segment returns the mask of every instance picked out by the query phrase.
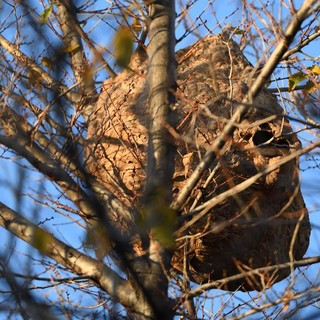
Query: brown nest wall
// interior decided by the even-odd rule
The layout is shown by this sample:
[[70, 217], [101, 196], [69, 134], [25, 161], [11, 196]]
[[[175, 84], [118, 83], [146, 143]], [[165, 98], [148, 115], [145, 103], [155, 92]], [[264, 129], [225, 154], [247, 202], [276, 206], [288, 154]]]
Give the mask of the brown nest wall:
[[[188, 275], [194, 282], [203, 283], [264, 266], [287, 262], [293, 258], [297, 260], [302, 258], [309, 244], [310, 226], [299, 183], [298, 159], [294, 159], [261, 178], [243, 191], [221, 202], [180, 236], [172, 264], [178, 271], [183, 272], [183, 257], [187, 253]], [[177, 52], [177, 102], [174, 107], [178, 116], [178, 125], [171, 130], [177, 146], [173, 191], [177, 195], [205, 153], [210, 147], [245, 96], [254, 78], [255, 71], [235, 42], [219, 35], [204, 38], [189, 47]], [[116, 77], [105, 82], [95, 111], [89, 124], [87, 158], [88, 170], [117, 197], [131, 208], [139, 205], [145, 180], [146, 148], [148, 142], [147, 73], [147, 65], [142, 56], [134, 56], [130, 69], [123, 72]], [[222, 153], [205, 173], [180, 213], [185, 216], [192, 210], [225, 191], [233, 188], [301, 147], [299, 140], [293, 131], [275, 97], [263, 89], [249, 108], [245, 118], [229, 140]], [[290, 271], [279, 271], [274, 273], [247, 277], [243, 289], [262, 289], [288, 276]], [[225, 289], [234, 290], [242, 281], [230, 283]]]

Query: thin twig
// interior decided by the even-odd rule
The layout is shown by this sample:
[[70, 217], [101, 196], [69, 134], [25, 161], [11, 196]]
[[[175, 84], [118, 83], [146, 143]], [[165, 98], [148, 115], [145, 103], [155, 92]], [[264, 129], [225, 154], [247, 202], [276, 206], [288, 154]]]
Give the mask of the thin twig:
[[306, 46], [314, 40], [320, 36], [320, 27], [316, 32], [309, 36], [308, 37], [308, 38], [301, 42], [296, 46], [289, 50], [283, 55], [282, 60], [282, 61], [286, 60], [292, 55], [296, 53], [301, 51], [302, 48]]
[[37, 75], [37, 81], [41, 82], [42, 81], [47, 84], [49, 89], [55, 92], [55, 93], [62, 94], [68, 99], [72, 102], [77, 104], [81, 101], [82, 97], [79, 93], [70, 90], [69, 88], [50, 76], [50, 75], [36, 64], [33, 60], [28, 57], [15, 45], [10, 42], [0, 34], [0, 45], [16, 59], [20, 63], [29, 71]]
[[268, 166], [264, 171], [260, 172], [237, 185], [233, 188], [226, 191], [218, 195], [199, 206], [193, 211], [195, 212], [190, 212], [190, 215], [196, 214], [193, 218], [182, 226], [177, 232], [180, 235], [191, 226], [208, 213], [212, 208], [226, 199], [235, 195], [245, 190], [252, 185], [262, 177], [270, 173], [286, 163], [293, 160], [299, 156], [308, 152], [320, 146], [320, 141], [315, 143], [304, 148], [305, 149], [298, 150], [282, 158], [277, 162], [273, 164]]
[[[78, 275], [85, 275], [93, 281], [97, 283], [114, 297], [115, 297], [127, 305], [130, 300], [130, 295], [135, 296], [135, 293], [129, 283], [129, 282], [120, 277], [116, 272], [104, 264], [84, 254], [62, 242], [46, 231], [38, 227], [28, 220], [2, 203], [0, 201], [0, 225], [5, 228], [13, 234], [38, 249], [36, 244], [40, 241], [46, 243], [40, 247], [45, 250], [45, 254], [55, 260], [55, 261], [71, 270]], [[37, 242], [36, 237], [40, 237]]]
[[291, 269], [290, 268], [293, 263], [294, 268], [305, 266], [308, 266], [313, 264], [320, 263], [320, 256], [314, 256], [316, 257], [306, 258], [297, 261], [284, 263], [265, 267], [257, 268], [253, 270], [243, 273], [224, 278], [220, 280], [216, 280], [206, 284], [201, 285], [185, 294], [189, 297], [195, 297], [210, 289], [217, 288], [221, 287], [229, 282], [231, 282], [243, 279], [248, 276], [256, 275], [260, 273], [263, 274], [267, 272], [271, 272], [277, 270]]
[[[293, 16], [282, 39], [271, 55], [268, 61], [259, 74], [257, 78], [249, 89], [248, 93], [244, 100], [244, 102], [252, 103], [254, 99], [259, 93], [260, 91], [269, 80], [272, 73], [275, 69], [290, 45], [291, 44], [303, 21], [307, 18], [312, 6], [318, 1], [316, 0], [306, 0], [302, 5], [298, 12]], [[217, 157], [225, 145], [227, 140], [233, 133], [239, 123], [247, 112], [248, 108], [243, 105], [241, 105], [233, 115], [215, 141], [210, 149], [205, 155], [187, 182], [181, 190], [177, 198], [172, 204], [172, 208], [179, 211], [199, 181], [203, 173], [207, 170], [210, 165]]]

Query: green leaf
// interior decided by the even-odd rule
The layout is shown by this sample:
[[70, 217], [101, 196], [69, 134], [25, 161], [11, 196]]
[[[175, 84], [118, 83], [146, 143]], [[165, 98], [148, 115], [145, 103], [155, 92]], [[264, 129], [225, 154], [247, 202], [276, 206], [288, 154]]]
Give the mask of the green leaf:
[[317, 87], [314, 82], [310, 81], [309, 80], [305, 86], [304, 86], [303, 90], [302, 90], [304, 94], [310, 94], [314, 92], [317, 88]]
[[70, 45], [64, 48], [64, 52], [70, 53], [78, 49], [80, 46], [79, 44], [72, 44], [74, 45]]
[[98, 259], [102, 260], [110, 251], [111, 249], [111, 244], [104, 225], [100, 224], [98, 224], [88, 230], [85, 242], [85, 245], [90, 248], [94, 250]]
[[52, 235], [45, 231], [39, 228], [36, 228], [33, 234], [32, 245], [41, 252], [41, 253], [46, 254], [48, 253], [51, 247], [52, 242], [53, 244], [53, 239]]
[[133, 52], [133, 37], [132, 33], [130, 29], [126, 27], [120, 27], [120, 28], [117, 32], [113, 40], [114, 51], [114, 55], [118, 64], [122, 67], [126, 67], [129, 63]]
[[134, 18], [132, 23], [131, 25], [131, 29], [137, 37], [138, 35], [139, 37], [139, 35], [142, 30], [142, 26], [139, 20], [135, 18]]
[[315, 75], [319, 75], [320, 73], [320, 67], [317, 65], [315, 65], [309, 68], [306, 68], [313, 73]]
[[177, 220], [175, 211], [171, 209], [165, 201], [165, 197], [166, 191], [160, 187], [155, 189], [148, 195], [147, 204], [142, 213], [141, 217], [141, 221], [138, 221], [138, 226], [144, 230], [151, 230], [153, 236], [160, 244], [166, 248], [175, 248], [175, 233]]
[[174, 248], [175, 244], [175, 239], [174, 235], [176, 224], [176, 216], [174, 211], [168, 207], [166, 208], [162, 208], [161, 214], [161, 218], [155, 225], [152, 229], [155, 239], [161, 243], [164, 247], [169, 248]]
[[[315, 79], [312, 80], [314, 81], [308, 81], [304, 88], [303, 87], [303, 92], [306, 94], [310, 94], [314, 92], [319, 87], [315, 81]], [[314, 74], [314, 76], [319, 76], [320, 74], [320, 67], [317, 65], [315, 65], [306, 69], [308, 70]]]
[[289, 86], [288, 88], [289, 92], [293, 91], [299, 83], [307, 79], [308, 79], [308, 75], [302, 72], [300, 72], [290, 75], [289, 80]]
[[[289, 86], [288, 88], [289, 92], [294, 90], [297, 86], [300, 83], [305, 80], [310, 79], [309, 73], [305, 73], [300, 71], [289, 76]], [[316, 88], [314, 82], [310, 81], [308, 81], [303, 90], [305, 93], [309, 93], [313, 92]], [[320, 67], [317, 65], [313, 65], [315, 66], [309, 67], [307, 68], [308, 72], [312, 73], [316, 76], [320, 75]]]
[[53, 4], [51, 4], [46, 8], [45, 8], [43, 12], [40, 14], [40, 18], [39, 20], [41, 24], [43, 24], [47, 23], [48, 19], [52, 12]]
[[238, 26], [234, 31], [233, 33], [239, 35], [244, 35], [245, 33], [245, 31], [240, 29]]

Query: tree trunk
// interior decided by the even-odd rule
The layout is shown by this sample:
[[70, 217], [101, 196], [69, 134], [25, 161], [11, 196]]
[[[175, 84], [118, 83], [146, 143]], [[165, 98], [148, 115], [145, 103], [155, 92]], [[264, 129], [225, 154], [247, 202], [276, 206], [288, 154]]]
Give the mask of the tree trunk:
[[[142, 297], [141, 314], [135, 316], [140, 319], [172, 319], [173, 315], [170, 300], [167, 295], [169, 278], [168, 276], [172, 254], [171, 250], [159, 239], [164, 235], [158, 234], [158, 226], [167, 219], [166, 213], [175, 215], [169, 208], [172, 197], [172, 179], [174, 168], [175, 149], [170, 143], [170, 135], [168, 131], [168, 124], [172, 123], [172, 113], [169, 107], [175, 102], [175, 68], [175, 1], [153, 1], [148, 5], [150, 21], [148, 33], [149, 37], [148, 55], [149, 59], [148, 82], [148, 104], [150, 119], [149, 129], [147, 175], [145, 195], [145, 212], [147, 225], [150, 229], [150, 237], [146, 237], [146, 245], [143, 249], [148, 251], [148, 257], [141, 257], [136, 265], [140, 281], [143, 288], [148, 294]], [[160, 201], [161, 205], [157, 206]]]

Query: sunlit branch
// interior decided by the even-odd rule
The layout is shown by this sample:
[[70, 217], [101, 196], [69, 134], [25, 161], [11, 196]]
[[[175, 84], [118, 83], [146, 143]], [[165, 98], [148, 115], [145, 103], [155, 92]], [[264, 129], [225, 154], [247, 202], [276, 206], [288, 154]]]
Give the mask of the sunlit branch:
[[95, 208], [88, 196], [83, 192], [79, 186], [61, 167], [58, 162], [54, 160], [44, 151], [38, 146], [23, 135], [13, 131], [12, 128], [9, 128], [8, 136], [0, 136], [0, 143], [10, 148], [30, 162], [31, 164], [50, 179], [59, 185], [63, 191], [68, 195], [69, 199], [75, 203], [80, 210], [83, 218], [92, 223], [96, 216]]
[[[81, 166], [80, 162], [74, 162], [73, 158], [68, 155], [68, 153], [64, 152], [43, 134], [39, 130], [35, 130], [32, 126], [19, 115], [9, 108], [4, 108], [1, 117], [1, 127], [11, 135], [11, 137], [0, 136], [0, 140], [3, 144], [22, 155], [41, 172], [59, 185], [62, 189], [84, 214], [84, 218], [88, 221], [95, 220], [97, 217], [96, 209], [92, 202], [76, 182], [70, 176], [66, 170], [71, 171], [73, 175], [79, 178], [90, 186], [97, 196], [105, 205], [107, 209], [110, 209], [110, 220], [123, 221], [122, 228], [129, 230], [129, 224], [132, 228], [134, 218], [128, 208], [95, 179], [85, 172]], [[19, 132], [14, 131], [19, 127]]]
[[270, 173], [278, 168], [283, 165], [295, 159], [301, 155], [307, 153], [316, 148], [320, 146], [320, 141], [319, 141], [300, 150], [298, 150], [288, 155], [283, 157], [278, 161], [270, 165], [264, 170], [247, 179], [234, 187], [216, 196], [204, 203], [199, 206], [192, 212], [190, 212], [190, 216], [195, 215], [192, 219], [183, 225], [178, 231], [179, 234], [183, 233], [186, 230], [204, 216], [215, 206], [230, 197], [234, 196], [250, 187], [262, 177]]
[[82, 97], [79, 93], [72, 91], [67, 87], [51, 77], [48, 73], [38, 66], [33, 60], [28, 57], [15, 45], [10, 42], [4, 37], [0, 33], [0, 45], [18, 61], [21, 65], [25, 67], [27, 71], [29, 71], [34, 74], [37, 81], [43, 81], [48, 87], [48, 88], [61, 96], [64, 96], [74, 103], [79, 103]]
[[128, 282], [122, 278], [113, 270], [101, 262], [95, 260], [62, 242], [46, 231], [40, 228], [25, 218], [0, 202], [0, 225], [16, 236], [42, 252], [57, 262], [79, 275], [85, 275], [92, 281], [98, 284], [112, 296], [121, 301], [126, 305], [135, 302], [136, 294]]
[[320, 256], [316, 256], [309, 258], [305, 258], [298, 261], [292, 261], [285, 263], [264, 267], [259, 268], [249, 271], [228, 277], [226, 277], [220, 280], [213, 281], [209, 283], [201, 285], [198, 287], [192, 290], [186, 294], [188, 298], [195, 297], [204, 292], [211, 289], [215, 288], [219, 288], [223, 287], [223, 285], [233, 281], [244, 279], [244, 278], [260, 274], [270, 273], [276, 270], [290, 269], [293, 265], [296, 269], [296, 267], [300, 267], [312, 265], [320, 262]]
[[[66, 137], [68, 133], [68, 129], [65, 127], [61, 125], [54, 119], [50, 116], [48, 112], [44, 112], [44, 110], [35, 105], [32, 101], [26, 99], [26, 97], [15, 92], [6, 88], [0, 86], [0, 90], [7, 96], [11, 98], [14, 102], [27, 108], [38, 118], [40, 118], [48, 124], [50, 125], [50, 127], [56, 131], [58, 135], [63, 136], [61, 137]], [[84, 146], [84, 140], [81, 136], [77, 136], [76, 138], [78, 143], [79, 143]], [[9, 109], [12, 110], [12, 108]]]
[[[318, 1], [314, 0], [307, 0], [309, 1], [304, 1], [300, 9], [294, 15], [291, 20], [283, 37], [278, 46], [277, 46], [262, 70], [249, 89], [247, 96], [244, 100], [244, 102], [252, 103], [254, 98], [257, 96], [260, 91], [269, 80], [272, 73], [275, 69], [285, 53], [299, 30], [302, 23], [308, 16], [312, 7]], [[240, 123], [242, 119], [247, 112], [248, 109], [242, 104], [233, 115], [217, 139], [213, 143], [212, 147], [210, 149], [204, 156], [199, 164], [180, 192], [178, 196], [172, 205], [173, 209], [179, 210], [183, 204], [187, 199], [205, 171], [216, 158], [224, 146], [229, 137], [231, 136], [236, 128], [236, 123]]]
[[[70, 8], [71, 7], [65, 5], [65, 1], [59, 1], [60, 6], [64, 8], [60, 12], [60, 18], [62, 23], [62, 27], [65, 31], [65, 35], [72, 35], [78, 38], [73, 40], [78, 44], [81, 45], [81, 39], [86, 43], [88, 47], [93, 53], [97, 59], [101, 64], [101, 65], [109, 74], [109, 75], [113, 77], [117, 75], [115, 71], [111, 67], [105, 60], [100, 52], [95, 47], [90, 39], [80, 26], [78, 21], [76, 21], [76, 17], [74, 13]], [[68, 26], [64, 26], [63, 23], [66, 23], [69, 22]]]
[[[311, 293], [318, 293], [320, 292], [320, 288], [318, 287], [316, 288], [312, 288], [306, 291], [298, 293], [291, 292], [290, 296], [287, 297], [286, 294], [274, 301], [257, 306], [246, 312], [238, 316], [232, 317], [228, 319], [231, 320], [237, 320], [244, 319], [254, 314], [258, 313], [262, 311], [276, 306], [280, 304], [287, 304], [293, 301], [298, 300], [302, 298], [307, 298], [313, 294]], [[286, 316], [286, 319], [289, 319], [291, 317]], [[308, 318], [312, 320], [312, 317]], [[313, 303], [315, 302], [314, 300]]]
[[309, 36], [303, 41], [302, 41], [297, 45], [289, 50], [283, 55], [282, 60], [286, 60], [289, 59], [290, 56], [301, 51], [301, 49], [308, 45], [309, 44], [313, 41], [320, 36], [320, 30], [319, 28], [316, 32]]
[[[79, 276], [72, 276], [64, 278], [46, 277], [41, 277], [34, 275], [22, 274], [14, 272], [10, 272], [10, 274], [14, 277], [29, 280], [36, 281], [49, 282], [57, 284], [64, 283], [69, 283], [69, 284], [73, 283], [77, 283], [81, 281], [87, 281], [92, 279], [88, 276], [87, 275]], [[6, 273], [4, 270], [0, 270], [0, 277], [4, 277]]]

